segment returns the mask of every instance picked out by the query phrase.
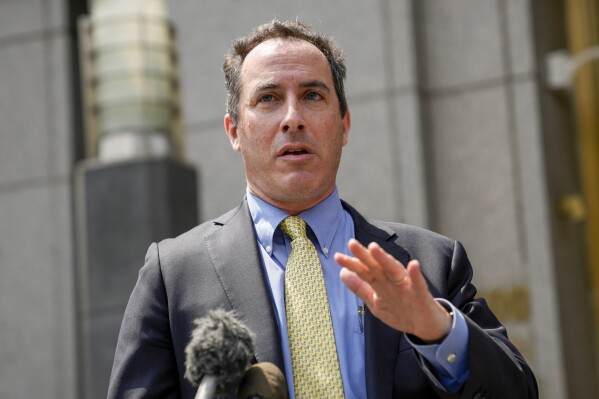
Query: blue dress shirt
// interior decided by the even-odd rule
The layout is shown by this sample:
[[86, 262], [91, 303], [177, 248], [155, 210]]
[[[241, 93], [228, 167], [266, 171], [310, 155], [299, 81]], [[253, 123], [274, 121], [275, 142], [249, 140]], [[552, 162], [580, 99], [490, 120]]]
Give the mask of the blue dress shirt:
[[[314, 207], [299, 214], [308, 226], [308, 236], [314, 244], [323, 267], [323, 274], [328, 297], [344, 389], [346, 399], [366, 398], [364, 339], [363, 317], [358, 308], [364, 305], [362, 300], [350, 291], [339, 278], [340, 267], [334, 260], [334, 254], [338, 252], [348, 254], [347, 244], [350, 238], [354, 238], [354, 225], [351, 216], [342, 208], [337, 189], [331, 195]], [[293, 380], [286, 324], [284, 288], [284, 272], [288, 257], [291, 251], [290, 238], [284, 235], [278, 226], [288, 214], [252, 194], [247, 190], [248, 205], [254, 223], [263, 264], [267, 277], [280, 333], [290, 399], [294, 399]], [[448, 337], [439, 345], [416, 345], [408, 340], [420, 354], [428, 360], [442, 384], [450, 391], [457, 391], [467, 378], [468, 331], [464, 318], [450, 303], [445, 301], [454, 313], [453, 328]]]

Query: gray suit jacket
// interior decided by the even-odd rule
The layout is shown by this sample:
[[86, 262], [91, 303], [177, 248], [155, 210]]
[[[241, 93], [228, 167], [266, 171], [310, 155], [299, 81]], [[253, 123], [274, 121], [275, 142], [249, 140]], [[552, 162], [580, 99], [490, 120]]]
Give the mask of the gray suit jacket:
[[[128, 304], [119, 336], [109, 389], [108, 398], [193, 398], [197, 389], [184, 379], [184, 349], [190, 338], [194, 319], [205, 316], [210, 309], [221, 308], [235, 310], [237, 317], [255, 333], [255, 362], [271, 361], [285, 372], [281, 353], [279, 332], [257, 245], [253, 223], [245, 200], [239, 207], [176, 238], [151, 245]], [[412, 259], [419, 259], [433, 296], [447, 298], [465, 314], [469, 330], [469, 353], [470, 375], [463, 389], [458, 394], [450, 394], [445, 391], [425, 361], [410, 346], [402, 333], [387, 326], [367, 311], [365, 317], [365, 342], [367, 398], [534, 398], [538, 396], [535, 378], [516, 348], [509, 342], [504, 328], [494, 316], [483, 300], [473, 298], [477, 289], [471, 284], [472, 270], [466, 254], [460, 243], [425, 230], [406, 225], [366, 220], [348, 204], [342, 203], [354, 220], [356, 239], [364, 244], [375, 241], [405, 265]]]

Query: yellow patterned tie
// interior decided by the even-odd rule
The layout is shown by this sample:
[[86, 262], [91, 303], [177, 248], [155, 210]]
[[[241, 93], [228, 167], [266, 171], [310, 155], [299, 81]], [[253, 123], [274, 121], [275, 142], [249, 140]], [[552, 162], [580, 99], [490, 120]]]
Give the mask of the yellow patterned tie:
[[289, 216], [279, 224], [282, 231], [292, 239], [292, 249], [287, 263], [285, 275], [285, 298], [287, 325], [295, 389], [296, 399], [317, 398], [344, 398], [344, 394], [331, 318], [320, 260], [314, 246], [306, 234], [306, 223], [299, 217]]

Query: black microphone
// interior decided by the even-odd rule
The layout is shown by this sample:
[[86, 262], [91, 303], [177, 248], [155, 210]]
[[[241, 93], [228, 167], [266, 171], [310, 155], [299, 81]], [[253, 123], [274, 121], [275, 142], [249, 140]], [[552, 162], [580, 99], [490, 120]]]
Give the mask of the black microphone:
[[207, 399], [226, 394], [230, 392], [237, 387], [250, 363], [254, 353], [254, 335], [246, 326], [236, 319], [233, 313], [219, 309], [210, 311], [207, 316], [193, 321], [196, 326], [192, 333], [192, 338], [185, 350], [186, 357], [185, 366], [186, 364], [185, 378], [195, 385], [200, 385], [195, 399]]
[[267, 362], [261, 362], [254, 365], [247, 369], [240, 383], [237, 399], [288, 399], [288, 391], [285, 377], [279, 368], [274, 364]]

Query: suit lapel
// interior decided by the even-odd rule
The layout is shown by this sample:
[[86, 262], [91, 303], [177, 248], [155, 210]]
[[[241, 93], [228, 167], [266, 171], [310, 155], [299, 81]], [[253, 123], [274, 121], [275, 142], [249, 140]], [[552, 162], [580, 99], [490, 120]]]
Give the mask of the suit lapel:
[[255, 342], [255, 357], [258, 362], [268, 361], [277, 365], [283, 371], [284, 367], [280, 345], [280, 339], [273, 307], [270, 301], [270, 295], [262, 268], [262, 264], [258, 250], [253, 223], [245, 200], [240, 207], [217, 220], [214, 224], [222, 226], [214, 233], [205, 237], [207, 247], [217, 274], [233, 309], [238, 319], [256, 333]]
[[[371, 398], [392, 398], [396, 364], [401, 340], [405, 339], [402, 333], [388, 326], [375, 317], [367, 308], [365, 316], [365, 361], [367, 396]], [[405, 249], [395, 243], [397, 237], [396, 233], [381, 223], [368, 221], [344, 201], [343, 206], [351, 215], [354, 221], [356, 240], [366, 246], [372, 242], [377, 242], [386, 251], [391, 254], [405, 266], [410, 261], [410, 255]]]

